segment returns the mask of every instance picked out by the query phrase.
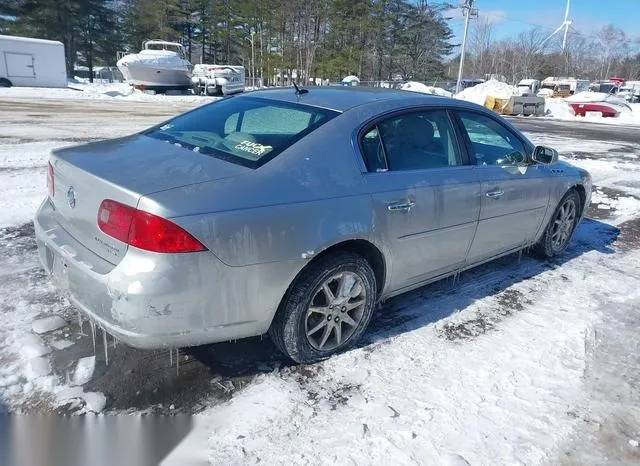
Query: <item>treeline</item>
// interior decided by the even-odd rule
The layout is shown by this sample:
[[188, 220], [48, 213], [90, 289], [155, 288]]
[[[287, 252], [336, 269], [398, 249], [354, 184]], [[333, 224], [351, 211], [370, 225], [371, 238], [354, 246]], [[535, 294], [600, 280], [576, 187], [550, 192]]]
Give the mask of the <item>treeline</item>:
[[465, 65], [466, 74], [476, 76], [497, 75], [512, 83], [524, 78], [534, 78], [543, 79], [549, 76], [570, 76], [595, 80], [604, 80], [616, 75], [631, 80], [640, 80], [640, 38], [633, 40], [620, 29], [612, 25], [608, 25], [587, 35], [570, 30], [566, 49], [562, 51], [561, 43], [562, 39], [561, 34], [548, 40], [550, 31], [542, 28], [531, 28], [511, 38], [496, 40], [496, 29], [501, 27], [486, 20], [479, 19], [474, 21], [470, 29], [468, 49], [469, 53]]
[[443, 13], [448, 6], [443, 2], [419, 0], [120, 0], [0, 0], [0, 33], [54, 39], [64, 43], [67, 56], [67, 69], [70, 75], [76, 65], [114, 65], [118, 51], [137, 52], [145, 39], [162, 39], [180, 42], [185, 46], [191, 62], [220, 63], [246, 66], [249, 75], [272, 82], [278, 73], [291, 76], [294, 70], [299, 81], [314, 77], [338, 79], [354, 73], [362, 80], [386, 80], [395, 77], [417, 80], [443, 76], [444, 70], [443, 61], [452, 51], [452, 34]]

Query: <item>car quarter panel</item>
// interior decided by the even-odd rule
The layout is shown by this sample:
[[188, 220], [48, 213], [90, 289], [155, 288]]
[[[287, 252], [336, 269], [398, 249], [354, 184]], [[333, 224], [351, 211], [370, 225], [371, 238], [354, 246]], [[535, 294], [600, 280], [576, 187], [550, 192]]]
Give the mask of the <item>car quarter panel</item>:
[[244, 267], [228, 267], [208, 251], [184, 254], [158, 254], [131, 247], [121, 262], [114, 266], [87, 249], [58, 225], [48, 199], [39, 210], [34, 223], [41, 263], [58, 288], [94, 322], [116, 337], [135, 347], [146, 348], [189, 346], [257, 335], [266, 332], [280, 301], [297, 270], [301, 267], [302, 260]]

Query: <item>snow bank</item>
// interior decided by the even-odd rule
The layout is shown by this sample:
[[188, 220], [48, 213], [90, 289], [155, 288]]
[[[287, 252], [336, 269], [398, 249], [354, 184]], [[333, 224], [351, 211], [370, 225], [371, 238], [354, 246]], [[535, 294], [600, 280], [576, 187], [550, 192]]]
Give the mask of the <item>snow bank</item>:
[[442, 96], [448, 97], [452, 97], [453, 94], [441, 88], [432, 86], [428, 86], [422, 83], [410, 81], [402, 85], [401, 89], [414, 92], [423, 93]]
[[127, 83], [77, 83], [71, 82], [68, 88], [46, 88], [22, 87], [0, 88], [0, 98], [23, 98], [35, 101], [43, 99], [88, 100], [117, 100], [141, 102], [146, 102], [199, 103], [204, 104], [218, 99], [221, 97], [198, 96], [191, 94], [172, 94], [169, 90], [166, 95], [140, 91], [134, 88]]
[[492, 97], [500, 99], [508, 99], [513, 96], [518, 94], [517, 87], [492, 79], [483, 83], [465, 89], [456, 95], [455, 98], [472, 102], [480, 105], [484, 105], [487, 97]]
[[575, 117], [575, 112], [571, 106], [563, 99], [545, 98], [545, 115], [555, 118], [562, 119], [571, 119]]

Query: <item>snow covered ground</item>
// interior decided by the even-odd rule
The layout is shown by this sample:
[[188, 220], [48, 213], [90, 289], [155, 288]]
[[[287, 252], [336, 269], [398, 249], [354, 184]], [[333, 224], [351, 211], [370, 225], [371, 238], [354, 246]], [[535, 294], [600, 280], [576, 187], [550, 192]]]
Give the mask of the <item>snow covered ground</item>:
[[219, 97], [199, 96], [188, 94], [181, 94], [177, 92], [169, 92], [165, 95], [152, 92], [145, 92], [135, 89], [127, 83], [93, 83], [73, 82], [66, 88], [44, 88], [22, 87], [0, 88], [0, 98], [23, 98], [35, 101], [39, 99], [93, 100], [123, 100], [131, 102], [149, 102], [186, 103], [203, 104]]
[[237, 342], [179, 355], [180, 369], [169, 355], [138, 351], [107, 341], [110, 364], [106, 365], [103, 336], [98, 330], [95, 355], [90, 326], [79, 327], [75, 312], [54, 290], [38, 265], [30, 220], [44, 194], [47, 152], [54, 147], [127, 134], [202, 102], [139, 102], [123, 105], [127, 97], [75, 102], [65, 98], [44, 101], [0, 95], [0, 185], [5, 193], [0, 199], [0, 409], [29, 412], [198, 413], [195, 428], [164, 463], [261, 464], [565, 464], [634, 464], [640, 461], [640, 415], [640, 268], [640, 140], [590, 139], [572, 135], [572, 123], [557, 123], [552, 127], [542, 118], [532, 140], [559, 148], [562, 158], [592, 171], [595, 188], [590, 218], [581, 225], [565, 257], [546, 262], [526, 256], [508, 257], [462, 274], [458, 282], [440, 282], [389, 301], [378, 312], [364, 341], [357, 349], [312, 366], [289, 366], [274, 353], [268, 341]]

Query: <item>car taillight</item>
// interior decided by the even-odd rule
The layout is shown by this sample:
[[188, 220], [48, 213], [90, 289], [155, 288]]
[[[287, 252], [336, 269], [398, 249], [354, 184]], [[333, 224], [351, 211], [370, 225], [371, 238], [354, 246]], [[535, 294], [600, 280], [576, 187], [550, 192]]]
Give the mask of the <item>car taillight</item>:
[[47, 185], [48, 191], [50, 198], [53, 198], [55, 194], [55, 189], [54, 170], [52, 165], [50, 161], [48, 164], [47, 181]]
[[156, 215], [130, 207], [112, 200], [104, 200], [101, 205], [98, 214], [98, 226], [106, 234], [139, 249], [161, 253], [181, 253], [203, 251], [207, 248], [184, 229], [172, 222]]
[[97, 219], [99, 228], [106, 234], [127, 244], [132, 220], [136, 209], [112, 200], [104, 200], [100, 205]]

